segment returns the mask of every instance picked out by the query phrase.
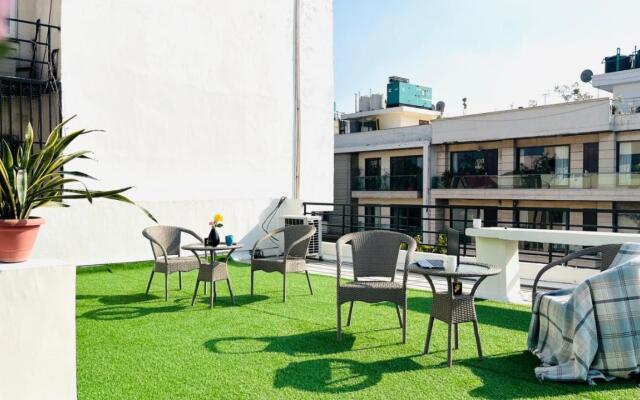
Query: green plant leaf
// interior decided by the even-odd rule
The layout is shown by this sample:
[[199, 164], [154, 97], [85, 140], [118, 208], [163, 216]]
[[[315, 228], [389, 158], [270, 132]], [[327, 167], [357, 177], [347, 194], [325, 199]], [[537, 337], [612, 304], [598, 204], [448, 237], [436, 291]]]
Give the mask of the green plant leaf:
[[18, 203], [21, 209], [25, 207], [26, 203], [28, 183], [28, 178], [27, 171], [23, 169], [16, 170], [16, 191]]

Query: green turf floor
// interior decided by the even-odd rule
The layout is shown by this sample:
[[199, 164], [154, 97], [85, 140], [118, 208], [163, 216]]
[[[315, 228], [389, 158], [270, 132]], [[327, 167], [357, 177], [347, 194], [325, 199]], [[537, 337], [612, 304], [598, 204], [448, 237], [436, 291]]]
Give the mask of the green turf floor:
[[249, 273], [247, 265], [232, 265], [231, 272], [237, 305], [231, 306], [226, 285], [219, 284], [217, 304], [209, 310], [207, 296], [200, 294], [195, 306], [190, 305], [195, 273], [185, 274], [183, 290], [179, 292], [177, 275], [171, 276], [169, 302], [163, 300], [163, 275], [157, 277], [148, 296], [144, 292], [151, 263], [132, 263], [79, 271], [77, 278], [77, 333], [79, 399], [216, 399], [307, 398], [440, 399], [483, 398], [498, 399], [541, 398], [640, 399], [639, 381], [618, 380], [591, 387], [585, 384], [562, 384], [536, 381], [533, 372], [538, 360], [524, 350], [530, 315], [529, 308], [490, 302], [478, 302], [477, 308], [485, 360], [477, 359], [471, 323], [461, 325], [460, 349], [454, 352], [454, 367], [446, 368], [446, 325], [436, 321], [430, 355], [422, 354], [431, 298], [429, 292], [409, 291], [408, 343], [403, 345], [395, 311], [392, 305], [355, 303], [352, 327], [345, 328], [343, 342], [337, 342], [335, 336], [335, 278], [312, 275], [315, 295], [309, 295], [304, 275], [290, 274], [287, 304], [281, 302], [281, 274], [256, 273], [256, 296], [249, 297]]

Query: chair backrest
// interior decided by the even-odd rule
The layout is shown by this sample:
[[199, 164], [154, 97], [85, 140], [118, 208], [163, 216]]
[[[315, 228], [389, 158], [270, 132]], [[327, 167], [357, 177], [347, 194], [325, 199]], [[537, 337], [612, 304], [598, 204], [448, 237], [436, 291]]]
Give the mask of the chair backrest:
[[154, 241], [158, 243], [166, 249], [167, 255], [180, 255], [180, 247], [181, 231], [179, 227], [171, 226], [158, 225], [145, 228], [142, 232], [143, 236], [151, 241], [152, 250], [155, 258], [162, 256], [163, 253], [161, 249]]
[[288, 254], [289, 257], [300, 258], [305, 258], [308, 252], [309, 244], [313, 235], [316, 231], [315, 227], [311, 225], [302, 224], [300, 225], [292, 225], [285, 227], [283, 232], [284, 236], [284, 246], [285, 252], [289, 247], [289, 246], [299, 239], [303, 238], [305, 239], [291, 248]]
[[613, 244], [600, 246], [599, 245], [601, 257], [601, 263], [600, 270], [603, 271], [607, 270], [611, 266], [619, 251], [622, 245], [623, 244]]
[[446, 228], [447, 244], [447, 255], [452, 255], [456, 256], [457, 265], [459, 264], [460, 252], [460, 232], [452, 228]]
[[354, 233], [350, 242], [352, 250], [354, 277], [356, 279], [370, 277], [379, 277], [394, 278], [401, 244], [404, 243], [409, 244], [413, 238], [401, 233], [389, 231], [374, 230], [369, 231]]

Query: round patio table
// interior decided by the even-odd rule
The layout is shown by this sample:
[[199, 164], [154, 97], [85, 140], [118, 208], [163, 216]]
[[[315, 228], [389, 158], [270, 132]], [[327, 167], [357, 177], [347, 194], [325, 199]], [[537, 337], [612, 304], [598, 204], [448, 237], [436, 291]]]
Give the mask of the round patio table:
[[[424, 354], [428, 354], [434, 319], [437, 319], [448, 324], [448, 366], [452, 366], [452, 328], [455, 333], [455, 349], [458, 349], [458, 323], [472, 322], [475, 336], [478, 355], [482, 358], [482, 351], [475, 308], [474, 296], [478, 287], [486, 277], [500, 274], [500, 269], [484, 263], [472, 262], [462, 262], [454, 270], [446, 269], [423, 268], [414, 263], [408, 267], [408, 271], [423, 275], [427, 280], [431, 288], [433, 295], [432, 311], [429, 320], [424, 350]], [[454, 286], [460, 278], [478, 278], [469, 293], [454, 294]], [[437, 292], [431, 277], [438, 277], [445, 278], [447, 282], [447, 292]]]
[[[208, 281], [211, 285], [210, 296], [210, 309], [217, 298], [216, 287], [216, 281], [226, 280], [230, 295], [232, 305], [235, 305], [232, 287], [228, 271], [227, 263], [231, 255], [234, 251], [243, 247], [243, 245], [236, 243], [229, 246], [222, 244], [215, 246], [205, 245], [201, 243], [195, 243], [182, 246], [183, 250], [192, 251], [200, 263], [199, 271], [192, 300], [192, 307], [194, 304], [200, 282], [204, 282], [204, 292], [206, 295], [206, 285]], [[211, 258], [210, 262], [205, 258], [205, 262], [198, 256], [198, 252], [204, 252], [209, 253]], [[221, 262], [216, 261], [217, 253], [226, 253], [225, 261]]]

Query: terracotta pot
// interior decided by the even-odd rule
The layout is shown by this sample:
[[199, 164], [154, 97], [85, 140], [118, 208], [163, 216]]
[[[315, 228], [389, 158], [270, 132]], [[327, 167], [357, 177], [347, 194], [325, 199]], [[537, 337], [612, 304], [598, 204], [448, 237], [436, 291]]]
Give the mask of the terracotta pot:
[[28, 259], [35, 243], [40, 225], [44, 224], [44, 219], [37, 217], [32, 217], [26, 220], [6, 219], [0, 219], [0, 262], [21, 262]]

